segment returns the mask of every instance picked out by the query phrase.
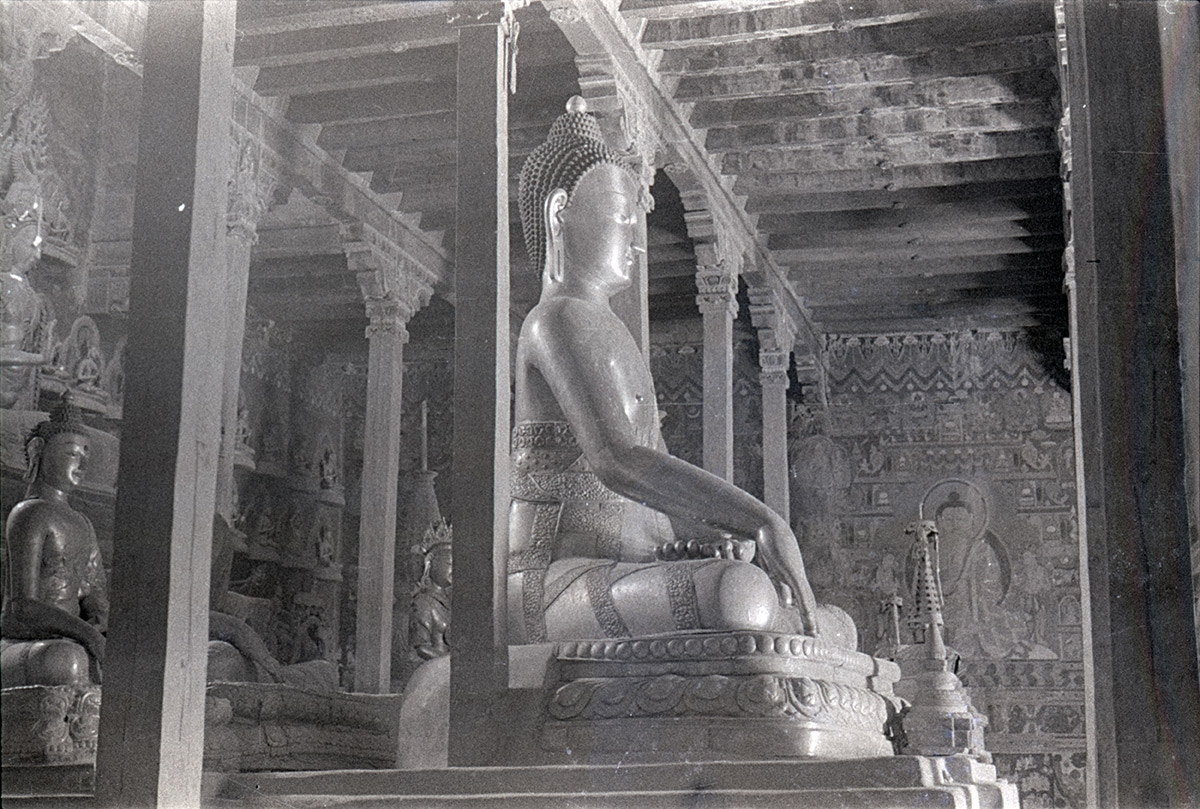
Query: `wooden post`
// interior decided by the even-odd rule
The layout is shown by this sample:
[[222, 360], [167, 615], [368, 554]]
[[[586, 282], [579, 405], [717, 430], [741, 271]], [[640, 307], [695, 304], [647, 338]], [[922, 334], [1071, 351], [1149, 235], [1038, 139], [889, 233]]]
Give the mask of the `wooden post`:
[[738, 269], [727, 266], [727, 261], [698, 265], [696, 280], [698, 290], [697, 303], [703, 317], [703, 404], [702, 409], [703, 449], [703, 465], [706, 470], [728, 481], [733, 481], [733, 323], [738, 311], [736, 296], [738, 285]]
[[500, 754], [496, 729], [488, 717], [489, 708], [507, 687], [507, 649], [502, 611], [505, 605], [510, 424], [511, 420], [509, 289], [508, 107], [511, 12], [499, 1], [485, 13], [460, 19], [457, 72], [457, 194], [453, 478], [455, 575], [451, 669], [450, 764], [455, 765], [484, 765]]
[[764, 502], [790, 524], [790, 509], [788, 445], [787, 391], [789, 384], [787, 369], [791, 352], [760, 352], [760, 375], [762, 402], [763, 498]]
[[223, 354], [225, 236], [231, 117], [235, 4], [166, 0], [148, 5], [134, 215], [126, 392], [116, 508], [111, 613], [105, 666], [96, 781], [96, 804], [107, 807], [174, 807], [199, 805], [204, 736], [204, 693], [207, 661], [209, 581]]
[[1074, 250], [1072, 309], [1073, 388], [1076, 399], [1082, 590], [1084, 599], [1085, 686], [1088, 702], [1089, 806], [1200, 806], [1200, 703], [1186, 505], [1186, 443], [1182, 423], [1176, 252], [1172, 204], [1173, 167], [1164, 139], [1168, 108], [1198, 101], [1194, 76], [1183, 81], [1187, 94], [1165, 100], [1160, 40], [1196, 43], [1195, 15], [1159, 14], [1158, 2], [1066, 2], [1065, 9], [1069, 85], [1071, 233]]

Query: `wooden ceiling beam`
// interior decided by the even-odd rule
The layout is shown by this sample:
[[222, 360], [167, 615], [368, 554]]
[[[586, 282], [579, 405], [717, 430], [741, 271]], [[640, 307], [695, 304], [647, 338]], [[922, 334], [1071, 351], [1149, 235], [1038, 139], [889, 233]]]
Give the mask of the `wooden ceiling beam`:
[[853, 86], [831, 90], [826, 89], [725, 100], [701, 100], [694, 105], [690, 117], [691, 125], [702, 128], [810, 119], [825, 116], [846, 116], [860, 113], [865, 110], [902, 108], [916, 111], [925, 107], [982, 106], [990, 104], [1017, 103], [1031, 99], [1049, 98], [1058, 92], [1057, 76], [1052, 68], [1039, 67], [985, 75], [957, 76]]
[[773, 8], [794, 4], [797, 0], [624, 0], [621, 7], [622, 13], [626, 18], [659, 19], [667, 19], [697, 17], [733, 10], [746, 11]]
[[[457, 44], [457, 32], [442, 15], [395, 19], [346, 25], [303, 28], [279, 32], [246, 33], [238, 37], [234, 54], [235, 66], [278, 67], [402, 52], [407, 50]], [[395, 3], [399, 8], [407, 4]]]
[[[410, 143], [415, 148], [424, 148], [424, 144], [433, 144], [456, 139], [454, 110], [438, 111], [345, 124], [329, 124], [322, 127], [318, 142], [323, 148], [351, 150]], [[510, 115], [509, 130], [509, 145], [521, 148], [543, 141], [554, 118], [538, 118]]]
[[879, 191], [946, 186], [960, 186], [974, 183], [1058, 177], [1059, 157], [1056, 151], [1044, 154], [998, 159], [913, 166], [881, 166], [876, 168], [839, 171], [791, 172], [744, 172], [738, 175], [735, 191], [752, 198], [757, 195], [867, 191]]
[[753, 214], [798, 214], [888, 209], [902, 211], [929, 205], [953, 204], [992, 200], [998, 201], [1011, 200], [1022, 206], [1035, 198], [1055, 200], [1061, 205], [1062, 183], [1057, 174], [1008, 180], [982, 181], [941, 187], [935, 186], [873, 190], [793, 192], [780, 191], [771, 195], [764, 194], [748, 199], [746, 209]]
[[837, 248], [854, 248], [865, 253], [881, 248], [888, 250], [926, 246], [936, 243], [953, 244], [1054, 235], [1062, 237], [1062, 217], [1058, 212], [1046, 215], [1021, 219], [939, 223], [933, 222], [902, 227], [882, 227], [842, 230], [806, 228], [784, 233], [775, 233], [770, 236], [768, 245], [772, 251]]
[[960, 300], [947, 302], [882, 304], [865, 306], [856, 303], [844, 305], [813, 307], [813, 318], [827, 327], [839, 321], [862, 321], [867, 314], [870, 320], [940, 318], [962, 318], [985, 319], [996, 316], [1042, 314], [1065, 310], [1065, 297], [1053, 296], [1038, 297], [1028, 300], [1021, 296], [976, 300]]
[[965, 271], [932, 276], [873, 277], [859, 273], [849, 273], [837, 276], [826, 274], [809, 278], [806, 287], [806, 300], [815, 304], [826, 304], [837, 301], [857, 300], [861, 295], [866, 299], [912, 293], [933, 294], [947, 290], [985, 289], [1018, 290], [1022, 288], [1055, 285], [1061, 289], [1062, 281], [1058, 267], [1049, 263], [1044, 266], [996, 271], [979, 271], [968, 265]]
[[1044, 279], [1039, 281], [1020, 284], [1010, 283], [985, 286], [951, 287], [930, 287], [913, 284], [906, 287], [897, 284], [889, 287], [856, 285], [840, 291], [818, 294], [810, 292], [805, 296], [807, 304], [814, 309], [849, 306], [873, 307], [892, 305], [932, 305], [966, 301], [980, 301], [1017, 298], [1027, 301], [1045, 298], [1061, 298], [1063, 294], [1061, 281]]
[[761, 231], [768, 234], [787, 233], [823, 233], [833, 231], [859, 232], [868, 230], [891, 231], [898, 237], [928, 227], [949, 228], [963, 224], [996, 223], [1024, 220], [1031, 217], [1050, 215], [1061, 216], [1062, 208], [1060, 199], [1048, 196], [1029, 196], [1012, 199], [986, 199], [962, 202], [875, 208], [843, 211], [839, 210], [804, 213], [765, 213], [759, 216], [758, 224]]
[[985, 0], [930, 0], [916, 5], [906, 0], [855, 0], [854, 4], [832, 0], [814, 0], [786, 5], [740, 10], [737, 6], [706, 16], [647, 20], [641, 41], [646, 47], [667, 49], [711, 45], [722, 45], [742, 41], [818, 34], [833, 31], [841, 32], [925, 19], [949, 13], [974, 11], [993, 5]]
[[821, 322], [822, 329], [828, 333], [851, 335], [946, 332], [965, 331], [979, 329], [1022, 329], [1042, 326], [1049, 322], [1066, 321], [1065, 309], [1060, 316], [1058, 312], [1013, 313], [991, 312], [979, 314], [952, 314], [947, 312], [919, 315], [915, 313], [905, 317], [877, 317], [868, 311], [860, 311], [858, 318], [830, 319]]
[[398, 3], [393, 0], [380, 0], [376, 2], [347, 2], [343, 0], [315, 0], [276, 2], [263, 2], [259, 0], [243, 0], [238, 7], [238, 32], [244, 36], [276, 34], [314, 29], [340, 28], [353, 25], [369, 25], [384, 22], [444, 16], [457, 11], [468, 10], [474, 4], [484, 11], [486, 4], [483, 0], [423, 0], [419, 3]]
[[998, 132], [1057, 126], [1058, 115], [1048, 97], [1014, 102], [994, 103], [987, 101], [976, 104], [965, 103], [952, 107], [869, 108], [846, 115], [832, 115], [789, 121], [770, 121], [708, 128], [705, 148], [717, 155], [732, 150], [774, 149], [792, 144], [813, 145], [820, 143], [834, 144], [857, 138], [882, 138], [924, 133]]
[[[802, 268], [808, 273], [817, 262], [845, 262], [849, 253], [865, 263], [887, 261], [903, 264], [924, 259], [945, 259], [949, 258], [972, 259], [978, 256], [1052, 252], [1063, 248], [1063, 238], [1060, 232], [1052, 235], [1039, 235], [1016, 238], [989, 238], [951, 242], [938, 242], [915, 244], [902, 243], [892, 246], [877, 244], [802, 248], [772, 247], [772, 252], [780, 262]], [[784, 238], [776, 235], [772, 240]]]
[[[948, 42], [966, 43], [996, 41], [1040, 34], [1055, 30], [1051, 3], [1040, 0], [1009, 0], [1003, 3], [976, 4], [974, 8], [939, 14], [933, 17], [892, 24], [727, 42], [716, 48], [694, 41], [676, 40], [671, 48], [663, 51], [659, 66], [665, 75], [694, 75], [714, 71], [845, 58], [849, 54], [912, 54], [927, 50], [944, 48]], [[657, 43], [646, 42], [644, 47], [655, 48]], [[919, 8], [933, 8], [927, 2]]]
[[727, 174], [751, 174], [793, 172], [876, 170], [892, 165], [910, 168], [925, 165], [1013, 158], [1057, 153], [1058, 147], [1055, 130], [1047, 128], [1004, 132], [924, 133], [877, 138], [871, 137], [831, 143], [783, 145], [776, 150], [726, 151], [721, 159], [721, 170]]
[[965, 257], [932, 258], [912, 255], [902, 261], [875, 256], [867, 257], [848, 255], [829, 261], [813, 261], [790, 268], [792, 272], [805, 275], [806, 281], [818, 285], [824, 281], [844, 283], [855, 280], [920, 278], [925, 279], [968, 272], [983, 273], [1000, 273], [1037, 270], [1055, 273], [1060, 272], [1062, 248], [1060, 244], [1057, 248], [1014, 254], [993, 254]]
[[453, 110], [457, 91], [454, 81], [440, 82], [421, 81], [389, 84], [344, 91], [324, 92], [292, 96], [287, 113], [288, 120], [300, 124], [359, 121], [423, 114]]
[[676, 98], [682, 100], [745, 98], [767, 95], [823, 91], [841, 91], [949, 76], [970, 76], [1008, 73], [1054, 66], [1057, 58], [1056, 43], [1051, 33], [1019, 38], [957, 46], [949, 44], [940, 49], [905, 55], [887, 54], [852, 55], [848, 58], [743, 67], [727, 71], [681, 75], [675, 89]]
[[397, 53], [380, 53], [352, 59], [329, 59], [260, 69], [255, 84], [255, 91], [264, 96], [286, 95], [348, 90], [401, 82], [407, 77], [413, 81], [428, 81], [436, 75], [450, 79], [454, 76], [457, 53], [456, 44], [445, 44], [432, 47], [408, 49]]

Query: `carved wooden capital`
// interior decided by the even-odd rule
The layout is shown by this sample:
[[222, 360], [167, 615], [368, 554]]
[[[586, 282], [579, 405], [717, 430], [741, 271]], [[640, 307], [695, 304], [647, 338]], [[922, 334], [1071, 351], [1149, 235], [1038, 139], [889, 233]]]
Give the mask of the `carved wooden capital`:
[[233, 165], [229, 183], [229, 196], [227, 216], [227, 229], [229, 235], [247, 246], [257, 243], [257, 225], [261, 215], [268, 210], [278, 184], [278, 175], [267, 164], [270, 158], [265, 152], [261, 142], [249, 136], [247, 132], [235, 126], [234, 135]]
[[713, 314], [726, 313], [735, 318], [739, 309], [736, 298], [738, 286], [737, 274], [728, 270], [724, 262], [713, 265], [702, 265], [697, 268], [696, 279], [698, 294], [696, 300], [697, 305], [703, 314]]
[[406, 326], [411, 315], [402, 301], [391, 297], [369, 298], [365, 300], [365, 307], [369, 323], [366, 329], [366, 336], [369, 340], [380, 337], [389, 336], [397, 338], [401, 344], [407, 343], [409, 337]]
[[[355, 273], [364, 299], [369, 305], [373, 302], [386, 301], [395, 308], [404, 323], [428, 303], [433, 293], [433, 276], [399, 248], [368, 225], [352, 224], [342, 228], [342, 243], [349, 270]], [[376, 317], [367, 312], [373, 323], [368, 328], [368, 337], [377, 330]]]
[[790, 383], [788, 371], [790, 364], [791, 354], [790, 350], [768, 350], [760, 349], [759, 355], [760, 373], [760, 383], [765, 387], [788, 389]]

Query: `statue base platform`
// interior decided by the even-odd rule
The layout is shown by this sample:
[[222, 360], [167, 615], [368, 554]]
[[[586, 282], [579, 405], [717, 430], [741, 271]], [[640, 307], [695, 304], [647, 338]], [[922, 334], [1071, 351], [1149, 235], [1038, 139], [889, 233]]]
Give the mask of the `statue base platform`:
[[101, 686], [52, 686], [33, 685], [0, 689], [0, 760], [6, 769], [12, 766], [91, 767], [95, 761], [101, 699]]
[[631, 765], [498, 767], [310, 773], [273, 773], [226, 775], [210, 794], [224, 807], [337, 807], [341, 809], [377, 809], [416, 806], [548, 809], [569, 806], [579, 809], [641, 809], [648, 806], [665, 809], [701, 806], [711, 809], [769, 806], [778, 809], [926, 809], [937, 806], [958, 809], [1019, 809], [1017, 786], [996, 779], [994, 768], [964, 757], [891, 756], [853, 761], [793, 761], [683, 762]]
[[366, 769], [395, 766], [400, 696], [315, 691], [281, 684], [241, 683], [213, 683], [207, 688], [204, 768], [224, 772], [316, 770], [349, 768]]
[[546, 763], [575, 763], [789, 759], [859, 759], [891, 755], [900, 705], [891, 688], [901, 674], [897, 665], [814, 638], [765, 632], [686, 632], [625, 640], [582, 641], [558, 644], [554, 657], [558, 682], [550, 688], [540, 743]]

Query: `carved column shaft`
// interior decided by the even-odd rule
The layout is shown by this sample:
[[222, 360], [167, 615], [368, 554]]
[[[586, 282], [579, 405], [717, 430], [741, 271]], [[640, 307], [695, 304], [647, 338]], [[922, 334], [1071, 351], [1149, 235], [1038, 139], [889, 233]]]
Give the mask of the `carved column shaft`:
[[225, 295], [227, 307], [224, 334], [224, 372], [222, 388], [222, 432], [218, 463], [216, 498], [216, 511], [232, 525], [233, 520], [234, 488], [234, 458], [237, 441], [237, 422], [249, 271], [253, 246], [257, 241], [257, 223], [273, 190], [274, 182], [261, 167], [255, 146], [249, 142], [236, 143], [234, 173], [230, 186], [230, 196], [227, 222]]
[[728, 481], [733, 480], [733, 323], [738, 311], [736, 296], [738, 281], [736, 272], [723, 261], [717, 264], [699, 266], [696, 277], [698, 290], [697, 303], [703, 317], [703, 465], [706, 470]]
[[366, 331], [369, 343], [367, 390], [361, 494], [355, 662], [355, 691], [369, 693], [389, 693], [391, 688], [392, 613], [399, 467], [403, 365], [403, 347], [409, 337], [405, 327], [409, 314], [397, 299], [388, 297], [367, 298], [366, 307], [369, 324]]
[[769, 287], [751, 287], [749, 291], [751, 320], [758, 331], [763, 430], [762, 434], [764, 502], [790, 522], [787, 390], [789, 386], [789, 370], [796, 329], [794, 322], [786, 314], [778, 294]]

